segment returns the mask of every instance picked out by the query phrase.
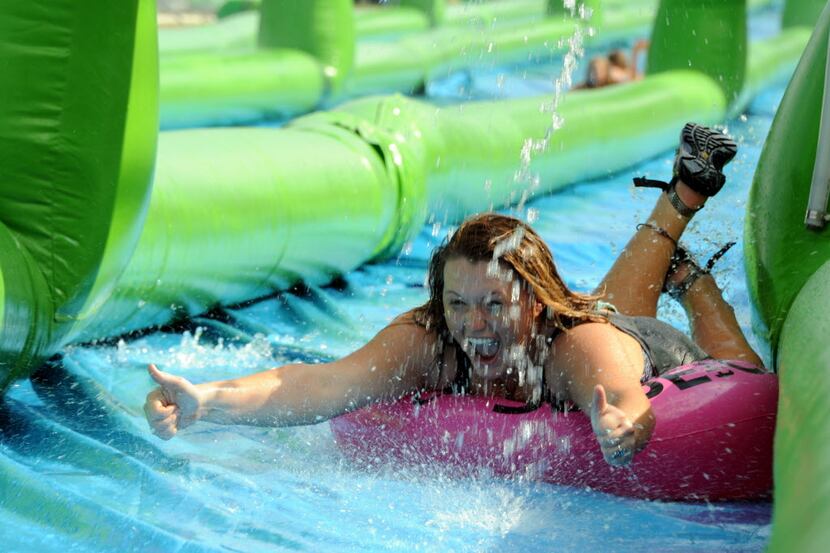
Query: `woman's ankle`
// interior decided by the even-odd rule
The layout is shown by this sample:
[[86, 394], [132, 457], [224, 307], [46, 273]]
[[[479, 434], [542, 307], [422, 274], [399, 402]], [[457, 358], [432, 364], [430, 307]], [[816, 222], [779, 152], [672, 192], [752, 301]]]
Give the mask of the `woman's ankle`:
[[668, 274], [666, 276], [666, 283], [667, 287], [678, 286], [682, 283], [694, 268], [691, 262], [683, 262], [670, 267]]
[[706, 201], [707, 197], [695, 191], [681, 180], [678, 180], [675, 185], [675, 192], [684, 205], [691, 209], [696, 210], [702, 208]]

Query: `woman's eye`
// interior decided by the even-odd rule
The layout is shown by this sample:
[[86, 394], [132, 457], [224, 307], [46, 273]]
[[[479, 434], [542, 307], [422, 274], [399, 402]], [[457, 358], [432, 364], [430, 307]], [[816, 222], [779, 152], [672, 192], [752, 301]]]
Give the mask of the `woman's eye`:
[[464, 302], [458, 299], [451, 299], [448, 304], [452, 307], [459, 307], [464, 305]]
[[487, 303], [487, 306], [490, 312], [496, 314], [500, 312], [503, 306], [502, 302], [497, 300], [492, 300]]

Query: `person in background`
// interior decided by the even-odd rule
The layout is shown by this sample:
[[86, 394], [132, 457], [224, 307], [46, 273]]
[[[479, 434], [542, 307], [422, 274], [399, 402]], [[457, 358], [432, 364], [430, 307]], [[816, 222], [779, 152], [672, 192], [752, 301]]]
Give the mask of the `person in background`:
[[638, 57], [649, 48], [648, 40], [638, 40], [632, 48], [630, 58], [621, 49], [615, 49], [606, 56], [597, 56], [592, 58], [589, 63], [586, 81], [582, 84], [575, 89], [595, 88], [635, 81], [642, 78], [642, 73], [638, 71]]

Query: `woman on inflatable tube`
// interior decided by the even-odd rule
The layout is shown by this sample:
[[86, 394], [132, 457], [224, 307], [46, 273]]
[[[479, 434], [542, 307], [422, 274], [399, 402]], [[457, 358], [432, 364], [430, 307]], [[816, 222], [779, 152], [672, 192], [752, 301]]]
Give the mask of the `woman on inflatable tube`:
[[[590, 414], [593, 431], [605, 460], [612, 465], [625, 465], [647, 444], [656, 423], [642, 383], [672, 368], [703, 359], [741, 360], [762, 368], [762, 361], [749, 345], [709, 271], [717, 255], [701, 270], [677, 243], [692, 216], [725, 184], [722, 169], [736, 154], [736, 143], [720, 132], [690, 123], [683, 128], [670, 183], [637, 179], [635, 185], [663, 188], [648, 221], [639, 227], [593, 295], [571, 292], [558, 275], [550, 250], [530, 227], [514, 218], [493, 214], [477, 215], [463, 222], [450, 239], [433, 253], [429, 267], [430, 298], [424, 305], [400, 315], [365, 345], [342, 359], [317, 365], [288, 365], [237, 379], [195, 384], [150, 365], [149, 374], [160, 385], [148, 394], [144, 409], [152, 432], [167, 440], [200, 419], [216, 423], [286, 426], [316, 423], [380, 401], [394, 400], [415, 392], [436, 391], [516, 400], [534, 405], [546, 400], [563, 410], [572, 405]], [[682, 303], [690, 320], [694, 340], [655, 318], [660, 291], [666, 291]]]

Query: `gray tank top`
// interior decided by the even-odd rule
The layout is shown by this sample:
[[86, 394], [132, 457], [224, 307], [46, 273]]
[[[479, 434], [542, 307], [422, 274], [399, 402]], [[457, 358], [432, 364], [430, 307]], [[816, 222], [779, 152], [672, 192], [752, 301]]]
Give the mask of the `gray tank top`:
[[670, 369], [678, 366], [709, 358], [707, 354], [685, 334], [666, 323], [655, 318], [640, 316], [629, 316], [618, 313], [607, 312], [609, 322], [621, 331], [631, 336], [639, 342], [654, 373], [646, 377], [657, 376]]

